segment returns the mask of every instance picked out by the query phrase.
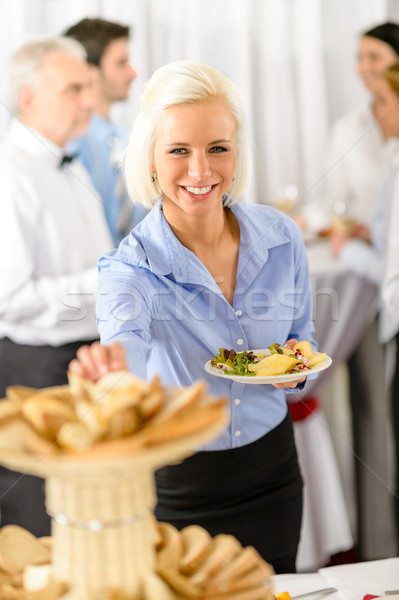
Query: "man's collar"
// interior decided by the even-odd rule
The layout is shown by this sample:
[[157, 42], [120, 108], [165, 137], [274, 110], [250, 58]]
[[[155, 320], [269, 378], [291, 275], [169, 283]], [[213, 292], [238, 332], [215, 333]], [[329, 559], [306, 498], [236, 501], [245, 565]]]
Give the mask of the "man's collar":
[[46, 137], [38, 132], [34, 129], [16, 118], [10, 122], [9, 131], [12, 141], [22, 148], [26, 152], [36, 158], [46, 159], [57, 167], [64, 153], [64, 149], [50, 140]]

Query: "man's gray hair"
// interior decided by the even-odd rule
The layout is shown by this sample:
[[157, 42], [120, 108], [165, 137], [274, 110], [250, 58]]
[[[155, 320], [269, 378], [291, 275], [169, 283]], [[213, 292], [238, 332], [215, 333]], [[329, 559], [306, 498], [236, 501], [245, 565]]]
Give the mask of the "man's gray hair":
[[18, 97], [20, 89], [26, 87], [35, 87], [38, 83], [40, 79], [40, 70], [47, 55], [60, 53], [81, 60], [86, 60], [86, 52], [84, 48], [80, 43], [73, 39], [60, 36], [44, 37], [37, 38], [25, 44], [21, 47], [12, 55], [8, 64], [6, 82], [7, 98], [10, 110], [17, 114], [20, 112]]

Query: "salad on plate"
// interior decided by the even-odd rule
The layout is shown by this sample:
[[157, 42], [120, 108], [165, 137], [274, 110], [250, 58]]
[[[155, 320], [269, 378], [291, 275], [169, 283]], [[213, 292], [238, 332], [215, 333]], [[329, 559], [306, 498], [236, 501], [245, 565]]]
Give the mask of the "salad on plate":
[[310, 341], [303, 340], [299, 342], [292, 348], [275, 343], [263, 350], [253, 350], [238, 352], [224, 348], [219, 348], [219, 354], [214, 357], [210, 362], [212, 367], [220, 370], [227, 375], [255, 377], [275, 376], [298, 373], [299, 376], [306, 375], [308, 371], [317, 364], [323, 361], [326, 357], [326, 353], [314, 353]]

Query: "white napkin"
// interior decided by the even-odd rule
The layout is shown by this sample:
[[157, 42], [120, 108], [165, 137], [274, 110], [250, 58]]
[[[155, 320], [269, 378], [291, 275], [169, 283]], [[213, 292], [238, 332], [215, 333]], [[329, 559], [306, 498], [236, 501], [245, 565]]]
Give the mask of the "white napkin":
[[399, 589], [399, 558], [388, 559], [323, 568], [318, 571], [325, 577], [330, 585], [339, 589], [346, 600], [362, 600], [364, 595], [369, 594], [383, 596], [386, 590], [395, 590]]

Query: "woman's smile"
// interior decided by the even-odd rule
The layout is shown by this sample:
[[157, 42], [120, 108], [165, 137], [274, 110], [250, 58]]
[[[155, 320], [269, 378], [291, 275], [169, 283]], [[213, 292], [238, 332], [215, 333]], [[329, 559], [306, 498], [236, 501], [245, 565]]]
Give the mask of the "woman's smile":
[[209, 197], [210, 194], [214, 192], [217, 187], [217, 183], [213, 185], [210, 185], [202, 187], [181, 186], [184, 191], [195, 201], [203, 200]]
[[162, 191], [164, 208], [167, 207], [169, 218], [173, 218], [173, 214], [201, 215], [222, 205], [222, 198], [228, 192], [234, 176], [236, 153], [236, 122], [224, 104], [218, 101], [207, 101], [192, 104], [178, 105], [167, 109], [156, 129], [156, 138], [153, 155], [153, 170], [157, 175], [159, 185]]

